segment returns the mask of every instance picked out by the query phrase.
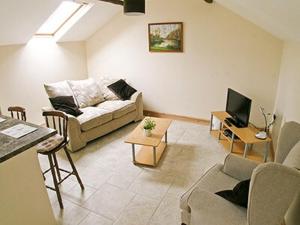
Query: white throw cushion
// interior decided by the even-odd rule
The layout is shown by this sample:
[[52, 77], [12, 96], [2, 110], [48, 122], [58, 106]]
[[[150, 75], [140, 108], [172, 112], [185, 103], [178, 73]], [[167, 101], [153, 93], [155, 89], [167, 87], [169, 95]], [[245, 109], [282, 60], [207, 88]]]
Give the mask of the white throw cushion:
[[49, 98], [54, 98], [60, 96], [73, 96], [73, 93], [67, 81], [63, 81], [59, 82], [47, 84], [44, 84], [44, 87], [47, 93]]
[[119, 98], [111, 91], [106, 87], [113, 83], [117, 81], [118, 81], [118, 79], [114, 79], [106, 77], [100, 77], [97, 82], [99, 86], [100, 87], [102, 92], [105, 99], [106, 100], [119, 100]]
[[69, 84], [77, 101], [80, 108], [82, 108], [95, 105], [100, 103], [104, 101], [105, 100], [101, 91], [99, 87], [96, 82], [92, 79], [85, 79], [87, 80], [69, 81], [68, 82]]
[[291, 149], [289, 153], [285, 159], [283, 163], [283, 165], [290, 167], [296, 168], [296, 169], [300, 170], [300, 141], [298, 141], [296, 145]]

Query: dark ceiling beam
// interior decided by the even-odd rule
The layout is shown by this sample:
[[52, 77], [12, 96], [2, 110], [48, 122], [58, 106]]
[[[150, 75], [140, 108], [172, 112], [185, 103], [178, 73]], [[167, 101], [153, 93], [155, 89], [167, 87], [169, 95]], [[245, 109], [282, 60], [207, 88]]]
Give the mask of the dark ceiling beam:
[[124, 3], [124, 2], [120, 0], [100, 0], [98, 1], [108, 2], [113, 4], [122, 5], [123, 7]]

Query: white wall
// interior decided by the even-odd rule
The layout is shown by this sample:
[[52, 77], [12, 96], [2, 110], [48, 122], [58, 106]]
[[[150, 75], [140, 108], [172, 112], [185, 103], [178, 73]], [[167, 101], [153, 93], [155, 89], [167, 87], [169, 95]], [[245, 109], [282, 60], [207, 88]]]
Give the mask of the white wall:
[[0, 47], [0, 106], [3, 114], [7, 114], [7, 107], [13, 105], [19, 105], [25, 107], [27, 111], [28, 122], [42, 123], [43, 119], [41, 115], [41, 107], [49, 105], [46, 93], [43, 86], [44, 83], [53, 82], [68, 79], [82, 79], [87, 77], [87, 72], [85, 48], [84, 43], [72, 43], [56, 44], [53, 40], [46, 38], [35, 38], [26, 45], [16, 45]]
[[[216, 3], [211, 5], [207, 4], [203, 1], [195, 0], [184, 1], [180, 0], [148, 0], [147, 5], [147, 12], [145, 16], [139, 17], [128, 17], [120, 14], [87, 41], [87, 58], [89, 75], [93, 77], [101, 75], [115, 77], [125, 77], [136, 88], [144, 92], [145, 109], [161, 112], [209, 119], [210, 111], [225, 109], [227, 87], [231, 87], [243, 93], [253, 99], [252, 120], [257, 124], [261, 124], [262, 118], [257, 106], [263, 105], [269, 112], [273, 110], [275, 100], [282, 49], [282, 41]], [[175, 22], [184, 22], [184, 53], [149, 53], [148, 48], [148, 23], [159, 22]]]
[[288, 121], [292, 120], [300, 122], [300, 97], [299, 93], [300, 77], [300, 42], [285, 42], [284, 46], [281, 67], [278, 90], [276, 104], [276, 112], [284, 117]]
[[[273, 130], [273, 138], [277, 143], [277, 139], [281, 125], [286, 121], [295, 121], [300, 123], [300, 97], [299, 93], [300, 75], [300, 42], [284, 42], [284, 48], [282, 58], [278, 89], [275, 108], [275, 113], [279, 116], [275, 126]], [[299, 224], [300, 218], [299, 212], [300, 208], [300, 194], [294, 203], [294, 207], [289, 212], [286, 218], [286, 225], [295, 225]]]
[[278, 84], [278, 88], [275, 107], [275, 114], [277, 115], [277, 119], [272, 131], [273, 135], [274, 144], [276, 147], [279, 133], [280, 129], [282, 125], [285, 121], [295, 121], [300, 122], [300, 97], [299, 93], [300, 75], [300, 42], [285, 42], [283, 51], [281, 64], [280, 73]]

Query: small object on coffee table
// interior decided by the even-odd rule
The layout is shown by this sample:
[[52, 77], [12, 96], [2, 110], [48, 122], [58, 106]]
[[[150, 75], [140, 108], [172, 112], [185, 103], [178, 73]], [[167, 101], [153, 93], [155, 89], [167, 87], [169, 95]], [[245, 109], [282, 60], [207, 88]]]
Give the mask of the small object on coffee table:
[[[152, 134], [150, 137], [146, 137], [143, 132], [143, 126], [145, 122], [145, 119], [131, 132], [125, 141], [125, 143], [129, 143], [132, 144], [132, 149], [133, 163], [136, 164], [155, 167], [158, 163], [167, 145], [167, 130], [173, 120], [160, 118], [151, 117], [152, 120], [155, 121], [156, 126], [154, 130], [152, 130]], [[135, 145], [141, 145], [140, 150], [136, 153]], [[162, 140], [163, 138], [164, 136], [164, 140]]]

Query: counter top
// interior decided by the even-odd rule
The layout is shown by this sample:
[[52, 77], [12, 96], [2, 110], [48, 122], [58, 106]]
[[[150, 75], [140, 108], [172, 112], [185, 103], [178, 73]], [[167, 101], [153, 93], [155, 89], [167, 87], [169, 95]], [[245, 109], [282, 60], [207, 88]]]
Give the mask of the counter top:
[[6, 120], [1, 122], [0, 123], [0, 131], [4, 130], [18, 124], [23, 124], [37, 128], [38, 129], [20, 138], [14, 138], [1, 133], [0, 134], [0, 163], [1, 163], [21, 153], [34, 146], [40, 142], [56, 134], [58, 132], [55, 130], [44, 127], [15, 119], [1, 115], [0, 117]]

